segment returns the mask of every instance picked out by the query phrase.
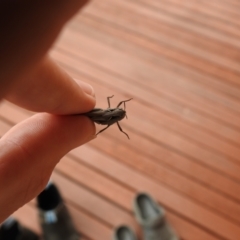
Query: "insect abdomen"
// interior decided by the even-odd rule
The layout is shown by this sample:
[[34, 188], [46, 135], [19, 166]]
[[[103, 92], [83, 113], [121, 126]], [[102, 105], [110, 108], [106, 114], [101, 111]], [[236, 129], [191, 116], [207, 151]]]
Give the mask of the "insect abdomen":
[[96, 108], [91, 111], [85, 114], [87, 116], [93, 121], [98, 124], [105, 125], [111, 125], [119, 121], [125, 117], [126, 113], [124, 110], [117, 108], [109, 108], [105, 110], [98, 108]]

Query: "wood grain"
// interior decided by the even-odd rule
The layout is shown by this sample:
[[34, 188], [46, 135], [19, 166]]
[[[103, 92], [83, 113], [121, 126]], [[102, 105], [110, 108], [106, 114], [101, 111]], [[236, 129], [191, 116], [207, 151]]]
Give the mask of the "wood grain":
[[[168, 219], [183, 240], [237, 240], [240, 235], [240, 74], [239, 66], [240, 56], [239, 2], [235, 0], [193, 1], [187, 0], [181, 1], [131, 0], [127, 1], [105, 0], [92, 2], [68, 24], [50, 54], [71, 76], [90, 83], [96, 91], [97, 107], [107, 108], [106, 96], [115, 95], [111, 102], [112, 106], [116, 106], [119, 101], [133, 97], [132, 101], [127, 104], [128, 120], [121, 121], [121, 126], [130, 136], [130, 142], [114, 125], [87, 145], [75, 149], [65, 156], [57, 166], [52, 176], [53, 181], [57, 184], [64, 198], [83, 240], [111, 239], [114, 227], [124, 224], [130, 225], [142, 240], [142, 232], [134, 218], [132, 207], [132, 200], [137, 192], [149, 192], [166, 210]], [[4, 135], [12, 126], [34, 114], [3, 100], [0, 104], [0, 136]], [[24, 225], [41, 234], [38, 222], [36, 205], [34, 200], [13, 214]]]

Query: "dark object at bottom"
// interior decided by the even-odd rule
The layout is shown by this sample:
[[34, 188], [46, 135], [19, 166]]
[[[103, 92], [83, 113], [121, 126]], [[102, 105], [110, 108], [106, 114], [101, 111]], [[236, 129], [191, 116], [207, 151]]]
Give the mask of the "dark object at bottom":
[[121, 226], [119, 227], [114, 230], [113, 239], [114, 240], [137, 240], [137, 239], [134, 233], [129, 227], [125, 226]]
[[138, 194], [134, 200], [133, 205], [136, 218], [138, 222], [142, 227], [144, 235], [144, 240], [179, 240], [179, 239], [175, 232], [168, 222], [167, 221], [165, 217], [165, 213], [164, 209], [155, 202], [148, 194], [143, 193], [139, 194]]
[[36, 234], [32, 231], [31, 230], [24, 227], [19, 224], [18, 221], [12, 218], [8, 218], [0, 227], [0, 240], [39, 240], [39, 238], [37, 234]]
[[39, 219], [41, 226], [44, 240], [79, 240], [80, 236], [77, 231], [73, 223], [69, 213], [56, 186], [53, 184], [49, 184], [49, 186], [38, 196], [37, 201], [38, 201]]

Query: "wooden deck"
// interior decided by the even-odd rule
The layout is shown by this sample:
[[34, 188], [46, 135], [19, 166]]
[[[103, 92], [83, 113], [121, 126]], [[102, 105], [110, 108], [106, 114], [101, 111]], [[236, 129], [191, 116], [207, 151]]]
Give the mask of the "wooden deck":
[[[97, 107], [107, 107], [106, 97], [114, 94], [113, 104], [131, 97], [135, 99], [127, 104], [128, 120], [122, 120], [122, 127], [130, 135], [130, 141], [118, 130], [117, 126], [113, 126], [90, 143], [74, 150], [64, 157], [53, 173], [53, 180], [59, 187], [65, 199], [77, 226], [84, 240], [101, 240], [111, 239], [112, 229], [120, 224], [127, 224], [133, 227], [141, 237], [141, 232], [133, 217], [131, 203], [136, 192], [143, 191], [150, 193], [166, 208], [168, 218], [183, 240], [240, 240], [240, 53], [240, 3], [236, 0], [192, 0], [121, 0], [94, 0], [78, 15], [68, 25], [51, 53], [53, 58], [74, 77], [85, 80], [94, 86], [97, 98]], [[12, 126], [32, 114], [7, 102], [2, 102], [0, 106], [0, 135], [4, 134]], [[15, 213], [22, 223], [39, 232], [34, 200]]]

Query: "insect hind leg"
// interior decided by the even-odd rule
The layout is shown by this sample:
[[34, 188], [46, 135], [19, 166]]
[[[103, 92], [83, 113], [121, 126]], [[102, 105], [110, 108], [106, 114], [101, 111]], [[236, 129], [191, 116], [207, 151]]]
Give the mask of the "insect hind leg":
[[125, 134], [128, 138], [129, 139], [130, 139], [127, 133], [124, 132], [121, 127], [118, 121], [117, 123], [118, 127], [121, 132]]
[[112, 125], [108, 125], [108, 126], [99, 131], [96, 135], [96, 136], [100, 133], [104, 131], [109, 127]]

